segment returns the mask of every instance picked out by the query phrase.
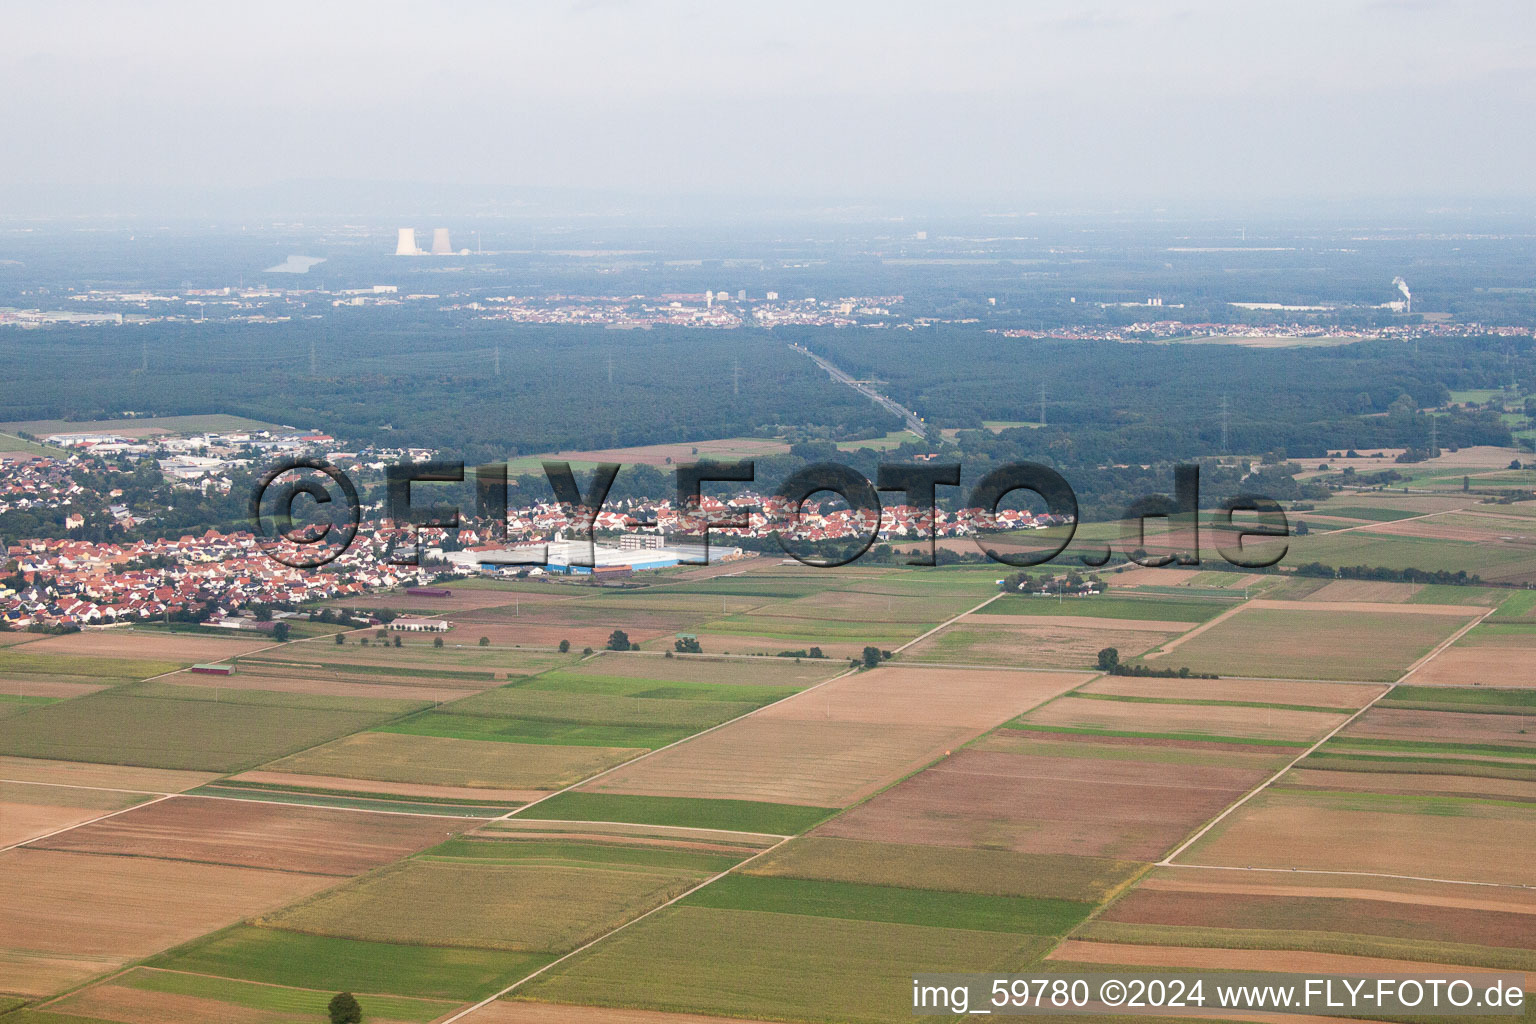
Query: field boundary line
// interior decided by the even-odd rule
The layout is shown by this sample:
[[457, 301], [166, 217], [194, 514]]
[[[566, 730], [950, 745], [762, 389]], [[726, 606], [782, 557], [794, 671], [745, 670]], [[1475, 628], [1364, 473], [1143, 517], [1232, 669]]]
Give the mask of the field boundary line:
[[[743, 720], [782, 703], [818, 689], [838, 680], [855, 674], [858, 670], [850, 668], [829, 678], [738, 716], [665, 745], [645, 752], [541, 797], [496, 818], [483, 819], [487, 823], [510, 819], [541, 803], [571, 791], [658, 754]], [[624, 824], [647, 824], [642, 822]]]
[[623, 923], [552, 961], [486, 998], [448, 1017], [439, 1019], [433, 1024], [451, 1024], [495, 1002], [521, 986], [575, 956], [652, 915], [677, 903], [700, 890], [752, 862], [773, 852], [795, 837], [791, 836], [783, 839], [773, 845], [702, 881], [678, 895]]
[[1403, 684], [1429, 662], [1451, 646], [1497, 610], [1497, 606], [1486, 610], [1483, 614], [1476, 617], [1460, 628], [1430, 651], [1412, 663], [1392, 685], [1393, 687]]
[[976, 612], [1004, 596], [1004, 592], [1000, 591], [977, 605], [956, 615], [950, 619], [934, 627], [926, 632], [894, 649], [892, 655], [899, 654], [958, 621]]
[[1170, 863], [1152, 865], [1160, 867], [1201, 870], [1342, 876], [1379, 878], [1470, 886], [1523, 889], [1536, 889], [1536, 884], [1503, 883], [1376, 872], [1327, 869], [1315, 869], [1196, 864], [1192, 863]]
[[1172, 865], [1173, 860], [1209, 832], [1223, 820], [1282, 777], [1303, 760], [1315, 752], [1386, 697], [1398, 686], [1494, 611], [1491, 607], [1464, 625], [1411, 665], [1402, 675], [1347, 718], [1332, 729], [1293, 760], [1267, 778], [1223, 811], [1154, 865], [1159, 867]]
[[[780, 834], [701, 827], [666, 825], [658, 826], [640, 822], [632, 822], [580, 819], [544, 819], [531, 818], [523, 820], [554, 825], [586, 824], [591, 825], [648, 827], [675, 829], [697, 832], [717, 833], [724, 835], [751, 836], [781, 840], [794, 837]], [[506, 820], [506, 816], [484, 819], [489, 822]]]
[[1244, 599], [1234, 606], [1172, 639], [1165, 644], [1142, 656], [1146, 661], [1161, 657], [1190, 639], [1210, 629], [1242, 611], [1250, 605], [1250, 599]]
[[149, 796], [169, 797], [179, 795], [179, 792], [145, 791], [108, 787], [86, 786], [77, 784], [57, 783], [0, 778], [0, 784], [28, 785], [87, 790]]
[[[140, 963], [127, 968], [123, 974], [136, 970], [203, 978], [294, 991], [323, 993], [328, 990], [241, 978], [234, 978], [209, 973], [148, 965]], [[393, 999], [419, 1000], [423, 1002], [438, 1002], [454, 1004], [454, 1000], [435, 997], [409, 996], [401, 996], [397, 994], [381, 992], [372, 993], [355, 990], [353, 994]]]
[[285, 801], [188, 792], [168, 795], [192, 799], [202, 799], [312, 809], [341, 811], [354, 813], [425, 817], [448, 821], [489, 821], [498, 819], [472, 816], [376, 809], [353, 807], [344, 807], [295, 801]]
[[81, 822], [74, 824], [0, 848], [0, 853], [4, 853], [72, 831], [122, 814], [158, 803], [173, 798], [176, 794], [168, 794], [124, 808]]
[[1265, 790], [1303, 760], [1315, 752], [1341, 731], [1368, 711], [1392, 690], [1394, 684], [1387, 687], [1292, 760], [1276, 771], [1229, 806], [1194, 834], [1181, 843], [1161, 860], [1153, 863], [1157, 867], [1170, 866], [1175, 858], [1200, 839], [1227, 817]]
[[[1463, 506], [1457, 508], [1436, 512], [1407, 517], [1401, 519], [1382, 521], [1374, 521], [1355, 526], [1337, 530], [1328, 531], [1324, 536], [1333, 536], [1361, 530], [1368, 530], [1436, 517], [1462, 512], [1474, 506]], [[1432, 491], [1427, 493], [1436, 493]]]

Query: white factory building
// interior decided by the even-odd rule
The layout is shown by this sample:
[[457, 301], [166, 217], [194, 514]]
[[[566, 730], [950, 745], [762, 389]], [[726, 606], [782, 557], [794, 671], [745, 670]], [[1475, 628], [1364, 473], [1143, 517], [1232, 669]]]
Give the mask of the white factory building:
[[[544, 544], [530, 544], [507, 547], [484, 546], [448, 553], [444, 557], [457, 567], [489, 572], [520, 567], [536, 566], [549, 573], [581, 575], [589, 574], [595, 569], [628, 568], [636, 572], [671, 567], [687, 562], [703, 562], [707, 554], [703, 544], [672, 543], [665, 546], [638, 546], [612, 547], [597, 543], [590, 547], [592, 566], [571, 564], [578, 560], [586, 560], [589, 548], [586, 542], [557, 538]], [[711, 541], [707, 550], [708, 561], [713, 564], [740, 558], [744, 552], [739, 548]]]

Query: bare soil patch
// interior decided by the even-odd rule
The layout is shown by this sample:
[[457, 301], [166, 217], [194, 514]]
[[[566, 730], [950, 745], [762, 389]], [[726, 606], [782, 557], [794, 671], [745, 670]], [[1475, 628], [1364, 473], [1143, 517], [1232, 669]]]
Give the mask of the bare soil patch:
[[1300, 743], [1316, 740], [1342, 721], [1346, 712], [1331, 713], [1278, 709], [1182, 704], [1155, 704], [1067, 698], [1055, 701], [1029, 714], [1026, 720], [1032, 724], [1154, 733], [1189, 733], [1214, 736], [1279, 740]]
[[262, 766], [265, 771], [435, 785], [492, 789], [559, 789], [644, 752], [644, 749], [528, 744], [372, 732], [355, 734]]
[[114, 956], [137, 958], [190, 939], [254, 913], [280, 906], [335, 883], [333, 877], [137, 857], [116, 857], [24, 848], [0, 854], [0, 933], [7, 947], [69, 956]]
[[839, 679], [776, 704], [754, 715], [617, 770], [592, 785], [593, 791], [760, 800], [816, 806], [848, 804], [1086, 678], [1080, 674], [949, 670], [889, 666]]
[[730, 1018], [640, 1010], [593, 1007], [503, 1000], [499, 1000], [465, 1018], [471, 1024], [763, 1024], [763, 1022], [734, 1017]]
[[1446, 711], [1427, 711], [1373, 707], [1339, 734], [1341, 738], [1398, 740], [1454, 744], [1458, 742], [1520, 746], [1536, 746], [1536, 715], [1483, 714]]
[[1455, 796], [1516, 799], [1536, 802], [1536, 782], [1514, 779], [1410, 773], [1357, 772], [1296, 768], [1286, 774], [1278, 784], [1287, 788], [1414, 795], [1433, 793]]
[[526, 789], [495, 789], [351, 779], [336, 776], [310, 775], [282, 772], [255, 770], [232, 777], [230, 781], [371, 794], [384, 794], [446, 800], [504, 801], [510, 804], [521, 804], [548, 794], [536, 790]]
[[1536, 840], [1536, 808], [1468, 803], [1445, 809], [1451, 813], [1415, 813], [1423, 805], [1390, 797], [1271, 790], [1250, 801], [1180, 857], [1188, 863], [1340, 871], [1375, 872], [1462, 881], [1479, 881], [1521, 885], [1530, 883], [1529, 852]]
[[1500, 637], [1476, 640], [1474, 645], [1468, 646], [1463, 642], [1479, 631], [1474, 630], [1460, 642], [1447, 648], [1416, 672], [1412, 681], [1416, 684], [1487, 685], [1517, 688], [1536, 688], [1536, 637]]
[[1121, 676], [1108, 676], [1088, 684], [1082, 690], [1088, 692], [1163, 699], [1236, 701], [1328, 707], [1353, 710], [1363, 706], [1383, 690], [1382, 686], [1291, 680], [1224, 679], [1170, 679]]
[[435, 686], [432, 681], [417, 678], [335, 672], [326, 674], [320, 669], [281, 674], [264, 671], [242, 671], [226, 676], [183, 672], [165, 680], [178, 685], [233, 690], [251, 690], [350, 697], [438, 702], [456, 700], [502, 684], [489, 678], [478, 684], [472, 680], [442, 677]]
[[1052, 740], [1030, 742], [1028, 755], [969, 748], [820, 827], [816, 835], [933, 845], [1007, 849], [1029, 853], [1068, 854], [1152, 861], [1263, 778], [1275, 758], [1251, 754], [1190, 754], [1161, 760], [1137, 756], [1137, 747], [1074, 743], [1056, 748]]
[[1199, 892], [1219, 894], [1297, 895], [1323, 899], [1359, 899], [1463, 909], [1485, 910], [1536, 915], [1536, 889], [1471, 886], [1393, 878], [1350, 875], [1306, 874], [1287, 871], [1254, 871], [1208, 870], [1173, 867], [1156, 869], [1138, 883], [1138, 888], [1175, 892]]
[[36, 782], [104, 789], [118, 789], [154, 794], [180, 792], [198, 787], [218, 777], [217, 773], [136, 767], [7, 756], [0, 756], [0, 780]]
[[1467, 971], [1466, 966], [1437, 964], [1349, 955], [1287, 950], [1231, 949], [1138, 945], [1068, 939], [1045, 959], [1082, 963], [1222, 970], [1306, 973], [1315, 975], [1338, 974], [1387, 974], [1421, 976], [1427, 971]]
[[1367, 935], [1499, 947], [1527, 946], [1534, 922], [1528, 913], [1439, 907], [1359, 898], [1313, 898], [1297, 893], [1283, 895], [1171, 892], [1138, 887], [1105, 911], [1100, 921], [1207, 928], [1317, 932]]
[[1414, 584], [1360, 580], [1337, 580], [1328, 583], [1317, 591], [1301, 599], [1308, 603], [1351, 602], [1398, 604], [1407, 602], [1422, 589], [1422, 584]]
[[442, 840], [462, 820], [338, 810], [200, 797], [177, 797], [66, 832], [33, 845], [37, 848], [179, 860], [308, 873], [349, 876], [398, 859]]
[[1171, 640], [1190, 626], [1186, 622], [1173, 631], [1145, 630], [1116, 619], [1112, 626], [1083, 625], [1083, 618], [1059, 625], [1041, 624], [1032, 616], [1017, 622], [996, 622], [996, 615], [982, 621], [976, 617], [964, 618], [903, 652], [902, 658], [915, 661], [986, 664], [1051, 668], [1087, 668], [1094, 664], [1098, 651], [1106, 647], [1117, 647], [1124, 659], [1140, 655]]
[[255, 640], [214, 635], [132, 630], [120, 627], [109, 629], [88, 629], [77, 633], [48, 637], [29, 646], [30, 652], [69, 655], [191, 662], [215, 662], [249, 653], [272, 645], [273, 641], [266, 638]]
[[0, 782], [0, 846], [9, 846], [118, 810], [130, 807], [149, 798], [141, 795], [108, 791], [28, 784]]
[[108, 688], [108, 684], [65, 681], [43, 677], [26, 679], [13, 678], [0, 679], [0, 693], [8, 695], [47, 697], [66, 699], [73, 697], [82, 696]]

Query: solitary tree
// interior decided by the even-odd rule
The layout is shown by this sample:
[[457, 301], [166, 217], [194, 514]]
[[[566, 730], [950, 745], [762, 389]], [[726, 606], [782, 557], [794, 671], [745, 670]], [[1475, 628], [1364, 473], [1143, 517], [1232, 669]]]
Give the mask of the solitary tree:
[[615, 651], [626, 651], [630, 649], [630, 641], [627, 635], [623, 630], [615, 629], [610, 635], [607, 644], [607, 649]]
[[362, 1020], [362, 1013], [361, 1008], [355, 997], [349, 992], [342, 992], [332, 997], [328, 1005], [328, 1013], [331, 1024], [359, 1024]]
[[290, 633], [290, 626], [285, 622], [279, 622], [274, 625], [272, 633], [275, 639], [280, 642], [285, 642], [289, 639]]
[[882, 653], [879, 648], [871, 646], [867, 646], [863, 649], [862, 658], [862, 663], [865, 668], [873, 668], [878, 666], [882, 657]]
[[440, 648], [444, 647], [444, 642], [443, 637], [439, 636], [434, 638], [433, 643], [434, 648]]
[[1119, 666], [1120, 662], [1118, 649], [1113, 647], [1107, 647], [1098, 651], [1097, 664], [1100, 671], [1112, 672]]
[[336, 645], [340, 646], [345, 644], [345, 638], [341, 633], [337, 633], [335, 637], [335, 641]]
[[489, 637], [483, 636], [480, 637], [478, 642], [479, 646], [485, 647], [490, 645], [490, 641]]
[[560, 653], [568, 653], [571, 646], [569, 639], [563, 639], [559, 642], [558, 649]]
[[398, 634], [393, 639], [393, 646], [397, 648], [401, 648], [403, 646], [402, 639]]

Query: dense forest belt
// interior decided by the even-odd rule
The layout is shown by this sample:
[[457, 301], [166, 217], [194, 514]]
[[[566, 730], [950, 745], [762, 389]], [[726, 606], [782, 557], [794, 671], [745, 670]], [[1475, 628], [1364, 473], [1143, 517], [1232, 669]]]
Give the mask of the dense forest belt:
[[0, 397], [0, 421], [52, 418], [102, 419], [130, 410], [168, 414], [225, 412], [324, 431], [348, 441], [449, 449], [470, 462], [570, 448], [595, 448], [779, 433], [786, 427], [822, 427], [838, 437], [900, 429], [901, 420], [847, 388], [768, 332], [668, 329], [625, 331], [559, 326], [521, 327], [362, 310], [343, 327], [337, 321], [264, 324], [158, 324], [132, 329], [70, 329], [0, 332], [0, 348], [11, 384]]
[[[1405, 342], [1371, 341], [1331, 348], [1254, 349], [1232, 346], [1011, 339], [977, 330], [937, 328], [920, 332], [790, 331], [782, 332], [855, 377], [880, 379], [883, 391], [937, 427], [981, 428], [983, 421], [1040, 421], [1042, 384], [1045, 389], [1045, 431], [1014, 430], [1013, 445], [1083, 464], [1110, 464], [1222, 453], [1222, 399], [1227, 398], [1227, 447], [1232, 453], [1285, 450], [1292, 457], [1311, 457], [1350, 447], [1428, 447], [1429, 421], [1415, 411], [1447, 403], [1450, 389], [1499, 385], [1513, 378], [1536, 387], [1536, 349], [1530, 339], [1476, 337]], [[1437, 426], [1440, 445], [1510, 444], [1509, 433], [1494, 413], [1457, 410], [1441, 413]]]

